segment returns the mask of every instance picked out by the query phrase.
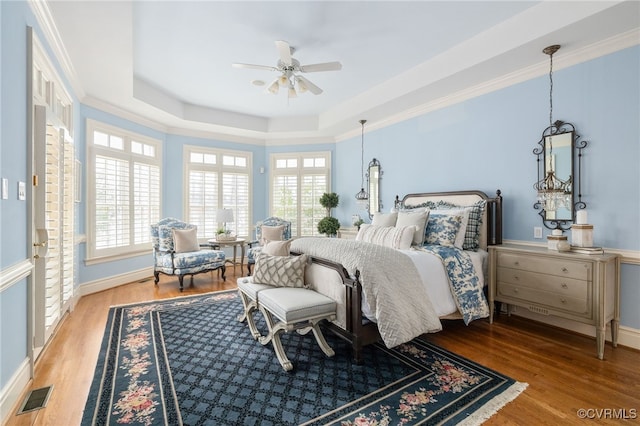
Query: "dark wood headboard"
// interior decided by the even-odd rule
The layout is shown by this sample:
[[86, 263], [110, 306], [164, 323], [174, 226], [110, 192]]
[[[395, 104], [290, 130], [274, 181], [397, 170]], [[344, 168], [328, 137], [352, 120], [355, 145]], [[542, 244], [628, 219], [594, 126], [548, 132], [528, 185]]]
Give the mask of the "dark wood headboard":
[[416, 206], [428, 201], [437, 202], [441, 200], [454, 204], [462, 206], [466, 206], [471, 205], [481, 200], [485, 200], [486, 204], [483, 219], [483, 224], [481, 234], [481, 248], [485, 249], [490, 245], [497, 245], [502, 244], [502, 198], [501, 191], [497, 189], [495, 197], [489, 197], [484, 192], [476, 190], [462, 191], [436, 192], [407, 194], [401, 199], [397, 195], [395, 201], [396, 207], [405, 206]]

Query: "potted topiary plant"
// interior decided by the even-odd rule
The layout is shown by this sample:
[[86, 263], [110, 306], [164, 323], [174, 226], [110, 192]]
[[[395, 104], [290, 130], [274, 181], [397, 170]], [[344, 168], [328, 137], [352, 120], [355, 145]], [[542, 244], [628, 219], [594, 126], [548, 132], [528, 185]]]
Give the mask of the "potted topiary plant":
[[324, 193], [321, 197], [319, 201], [321, 205], [327, 210], [327, 216], [331, 217], [331, 209], [337, 207], [339, 203], [339, 197], [336, 193], [332, 192], [333, 193]]
[[325, 208], [327, 212], [327, 216], [320, 220], [317, 227], [319, 232], [326, 235], [330, 237], [335, 236], [341, 225], [336, 218], [331, 217], [331, 209], [337, 207], [339, 203], [339, 197], [336, 193], [332, 192], [333, 193], [324, 193], [321, 197], [319, 201], [321, 205]]
[[327, 216], [320, 220], [318, 224], [317, 228], [320, 233], [325, 234], [330, 237], [336, 235], [341, 226], [339, 221], [335, 218]]

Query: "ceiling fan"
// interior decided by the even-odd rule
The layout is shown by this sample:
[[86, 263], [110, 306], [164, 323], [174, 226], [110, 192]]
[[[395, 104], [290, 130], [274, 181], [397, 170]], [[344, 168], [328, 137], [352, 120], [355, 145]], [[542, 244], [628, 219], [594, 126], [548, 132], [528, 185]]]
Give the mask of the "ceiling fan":
[[288, 42], [280, 40], [275, 42], [280, 57], [276, 66], [256, 65], [252, 64], [236, 63], [232, 64], [233, 67], [238, 68], [254, 69], [274, 71], [281, 73], [281, 75], [271, 82], [267, 87], [267, 92], [274, 94], [278, 93], [280, 87], [285, 88], [288, 92], [288, 98], [296, 97], [298, 93], [302, 93], [309, 91], [316, 95], [322, 94], [323, 90], [299, 73], [303, 73], [340, 70], [342, 67], [341, 63], [336, 61], [330, 62], [306, 65], [301, 65], [299, 61], [293, 58], [294, 48], [290, 46]]

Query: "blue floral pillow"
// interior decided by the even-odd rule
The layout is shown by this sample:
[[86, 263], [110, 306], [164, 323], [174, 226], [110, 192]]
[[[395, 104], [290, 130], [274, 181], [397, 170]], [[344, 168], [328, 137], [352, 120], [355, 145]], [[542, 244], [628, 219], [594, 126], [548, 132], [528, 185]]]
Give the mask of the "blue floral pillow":
[[459, 214], [453, 214], [453, 215], [437, 213], [432, 212], [429, 217], [425, 238], [425, 244], [437, 245], [454, 247], [455, 240], [463, 220], [463, 215]]
[[[481, 200], [469, 206], [465, 206], [471, 208], [466, 228], [463, 249], [477, 251], [480, 246], [480, 237], [483, 220], [484, 211], [486, 204], [486, 200]], [[453, 208], [466, 207], [442, 201], [438, 203], [438, 208]]]

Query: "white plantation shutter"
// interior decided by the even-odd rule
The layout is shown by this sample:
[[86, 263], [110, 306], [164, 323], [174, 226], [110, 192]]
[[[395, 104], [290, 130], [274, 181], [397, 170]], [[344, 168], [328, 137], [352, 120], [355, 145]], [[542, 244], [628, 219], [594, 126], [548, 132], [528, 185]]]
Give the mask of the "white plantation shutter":
[[223, 173], [223, 189], [222, 193], [223, 201], [223, 207], [232, 209], [234, 213], [234, 222], [230, 227], [238, 235], [245, 236], [249, 236], [249, 175], [246, 173]]
[[214, 237], [218, 228], [222, 226], [216, 217], [218, 208], [229, 208], [233, 210], [234, 222], [226, 224], [238, 237], [248, 237], [250, 233], [251, 215], [251, 169], [252, 157], [250, 152], [222, 150], [212, 148], [185, 146], [185, 167], [187, 179], [185, 192], [188, 194], [185, 209], [188, 222], [197, 226], [199, 239], [209, 239]]
[[95, 232], [95, 243], [96, 249], [119, 247], [129, 245], [129, 166], [127, 161], [100, 156], [97, 156], [95, 162], [95, 191], [96, 201], [95, 208], [96, 212], [95, 221], [96, 225]]
[[271, 215], [291, 221], [292, 234], [297, 235], [298, 211], [298, 175], [281, 175], [274, 177], [272, 191], [272, 204]]
[[328, 191], [328, 187], [327, 176], [323, 174], [321, 175], [303, 175], [301, 189], [301, 235], [318, 235], [317, 224], [322, 218], [326, 216], [326, 209], [320, 205], [319, 201], [323, 194]]
[[216, 214], [218, 207], [218, 174], [210, 172], [193, 170], [189, 174], [189, 207], [188, 222], [197, 225], [198, 233], [198, 238], [210, 238], [216, 233], [217, 227]]
[[330, 152], [320, 152], [318, 153], [297, 153], [275, 154], [271, 155], [271, 176], [270, 211], [271, 215], [283, 218], [292, 222], [292, 236], [309, 236], [318, 235], [317, 224], [326, 214], [326, 210], [320, 205], [319, 200], [324, 192], [330, 192]]
[[75, 156], [73, 143], [64, 143], [63, 180], [62, 217], [62, 263], [61, 267], [62, 281], [62, 303], [63, 305], [70, 301], [73, 296], [73, 290], [75, 275], [75, 257], [74, 253], [75, 243], [75, 222], [74, 218], [75, 206]]
[[151, 243], [150, 225], [160, 220], [161, 198], [161, 158], [160, 141], [149, 138], [87, 119], [89, 150], [88, 186], [89, 190], [89, 242], [87, 259], [105, 258], [148, 251]]
[[134, 189], [134, 207], [133, 212], [134, 244], [140, 244], [150, 242], [150, 237], [149, 230], [152, 223], [156, 222], [160, 214], [160, 168], [155, 165], [140, 163], [134, 163], [133, 183]]
[[46, 214], [45, 218], [48, 235], [45, 278], [45, 327], [50, 334], [60, 318], [61, 300], [61, 287], [62, 279], [61, 275], [62, 245], [62, 197], [63, 184], [61, 184], [61, 175], [64, 165], [62, 155], [61, 143], [58, 130], [48, 125], [46, 143], [46, 161], [45, 190]]

